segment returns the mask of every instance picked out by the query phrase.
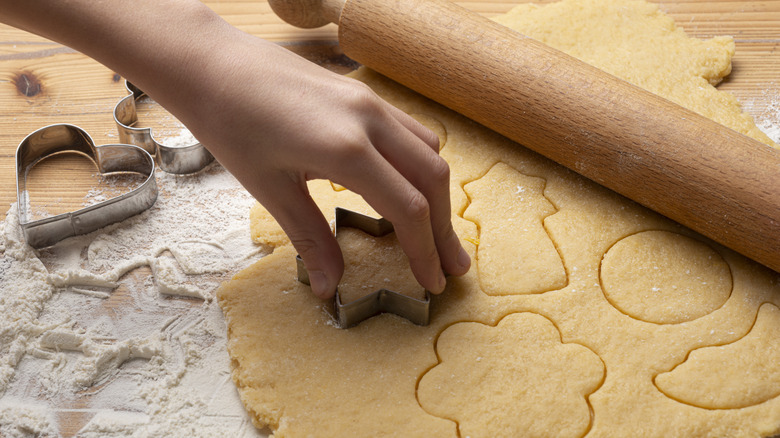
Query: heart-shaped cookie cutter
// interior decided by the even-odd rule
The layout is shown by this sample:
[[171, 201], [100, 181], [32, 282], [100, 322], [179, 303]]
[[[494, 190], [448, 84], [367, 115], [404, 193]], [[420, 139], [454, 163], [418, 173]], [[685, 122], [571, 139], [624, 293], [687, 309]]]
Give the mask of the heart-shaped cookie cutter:
[[214, 160], [213, 155], [199, 142], [184, 146], [168, 146], [155, 139], [151, 128], [138, 128], [133, 126], [138, 122], [136, 106], [136, 101], [146, 94], [128, 80], [125, 84], [129, 94], [120, 100], [116, 105], [113, 113], [121, 142], [142, 147], [156, 158], [160, 169], [166, 172], [176, 174], [188, 174], [200, 171]]
[[[153, 205], [157, 198], [158, 191], [154, 173], [155, 166], [152, 156], [142, 148], [133, 145], [115, 144], [96, 146], [92, 138], [82, 129], [74, 125], [66, 124], [57, 124], [41, 128], [28, 135], [19, 145], [16, 152], [17, 195], [19, 213], [19, 221], [28, 244], [35, 248], [45, 247], [71, 236], [89, 233], [112, 223], [120, 221], [146, 210]], [[29, 220], [29, 201], [26, 186], [26, 178], [30, 169], [43, 159], [59, 153], [78, 153], [89, 157], [96, 165], [101, 173], [130, 172], [146, 175], [146, 180], [138, 187], [129, 192], [97, 204], [86, 207], [79, 210], [33, 221]]]
[[[334, 315], [339, 327], [344, 328], [352, 327], [369, 318], [382, 313], [392, 313], [407, 319], [415, 324], [424, 326], [429, 324], [430, 314], [430, 292], [425, 290], [425, 299], [421, 300], [387, 289], [380, 289], [359, 299], [346, 304], [342, 303], [337, 289], [334, 299]], [[375, 218], [342, 208], [337, 207], [335, 211], [335, 230], [337, 235], [340, 227], [355, 228], [375, 237], [382, 237], [394, 231], [392, 223], [383, 218]], [[296, 256], [298, 280], [306, 285], [310, 284], [308, 273], [301, 257]]]

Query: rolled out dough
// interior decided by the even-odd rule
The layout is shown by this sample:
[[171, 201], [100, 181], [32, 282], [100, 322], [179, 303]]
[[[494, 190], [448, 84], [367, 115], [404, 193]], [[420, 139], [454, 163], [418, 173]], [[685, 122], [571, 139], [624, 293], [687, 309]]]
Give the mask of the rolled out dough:
[[[228, 323], [229, 351], [234, 364], [233, 378], [256, 426], [269, 426], [277, 436], [414, 436], [429, 437], [486, 436], [769, 436], [780, 433], [780, 394], [777, 332], [780, 328], [780, 276], [543, 158], [364, 68], [354, 75], [392, 103], [440, 132], [441, 153], [450, 165], [454, 225], [476, 262], [467, 275], [450, 279], [444, 294], [432, 298], [431, 325], [422, 328], [394, 315], [379, 315], [345, 331], [334, 326], [323, 304], [295, 279], [295, 252], [268, 213], [257, 205], [252, 212], [252, 237], [275, 251], [222, 286], [217, 294]], [[712, 87], [729, 73], [734, 44], [728, 37], [702, 41], [690, 39], [653, 5], [633, 0], [565, 0], [544, 6], [524, 5], [497, 20], [760, 140], [772, 144], [740, 110], [735, 98]], [[329, 182], [313, 181], [308, 186], [327, 217], [336, 205], [370, 214], [370, 210], [353, 192], [335, 190]]]
[[425, 289], [418, 284], [409, 266], [409, 262], [396, 237], [394, 232], [381, 237], [374, 237], [360, 230], [353, 228], [340, 228], [337, 235], [337, 240], [342, 250], [344, 258], [345, 270], [338, 287], [341, 303], [347, 304], [380, 290], [386, 289], [420, 300], [425, 299]]

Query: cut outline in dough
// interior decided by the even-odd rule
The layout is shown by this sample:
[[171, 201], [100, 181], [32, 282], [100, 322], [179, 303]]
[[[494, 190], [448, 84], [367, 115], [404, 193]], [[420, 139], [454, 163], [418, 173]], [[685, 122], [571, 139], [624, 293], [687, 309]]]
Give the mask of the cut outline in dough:
[[[656, 380], [659, 375], [663, 374], [672, 373], [680, 366], [688, 362], [692, 353], [699, 350], [719, 347], [723, 347], [735, 344], [747, 338], [753, 331], [757, 323], [761, 309], [765, 306], [772, 306], [780, 310], [780, 306], [770, 301], [764, 301], [759, 305], [752, 324], [745, 334], [729, 342], [713, 343], [689, 350], [681, 361], [665, 371], [660, 371], [652, 376], [652, 383], [656, 390], [664, 396], [678, 403], [700, 409], [712, 411], [731, 411], [749, 408], [763, 404], [780, 397], [780, 390], [773, 396], [767, 398], [759, 402], [743, 406], [729, 407], [703, 407], [670, 395], [660, 388]], [[779, 434], [770, 438], [780, 438]]]
[[498, 325], [508, 317], [514, 315], [527, 314], [539, 316], [543, 318], [553, 326], [558, 336], [557, 339], [561, 345], [578, 345], [584, 348], [597, 358], [602, 366], [602, 375], [600, 380], [590, 393], [584, 395], [585, 402], [588, 408], [588, 423], [580, 437], [586, 437], [594, 426], [595, 411], [590, 401], [590, 397], [601, 389], [607, 380], [608, 368], [603, 358], [591, 348], [579, 342], [567, 342], [563, 341], [563, 335], [560, 328], [556, 322], [548, 316], [540, 312], [519, 310], [521, 311], [510, 311], [503, 315], [495, 319], [493, 323], [476, 320], [462, 320], [453, 322], [442, 326], [434, 339], [432, 345], [436, 359], [436, 363], [427, 368], [420, 374], [415, 383], [415, 398], [420, 408], [429, 415], [446, 420], [451, 421], [456, 425], [457, 436], [462, 437], [460, 421], [454, 418], [447, 416], [441, 416], [433, 413], [424, 407], [419, 398], [419, 389], [422, 379], [432, 370], [444, 362], [439, 351], [439, 341], [443, 333], [452, 327], [461, 324], [465, 324], [475, 323], [493, 329], [497, 329]]
[[457, 216], [466, 221], [474, 224], [477, 234], [476, 241], [469, 238], [463, 239], [475, 245], [475, 262], [472, 268], [476, 270], [478, 278], [482, 276], [479, 267], [479, 251], [482, 233], [482, 225], [476, 221], [466, 218], [465, 214], [468, 209], [474, 202], [474, 200], [465, 187], [470, 184], [484, 179], [493, 169], [500, 165], [503, 165], [513, 170], [523, 177], [537, 179], [542, 181], [542, 187], [539, 194], [544, 200], [550, 204], [555, 211], [548, 215], [543, 217], [540, 224], [556, 252], [563, 268], [565, 278], [564, 283], [559, 288], [540, 290], [531, 292], [494, 294], [486, 292], [480, 281], [479, 286], [480, 291], [487, 296], [504, 297], [523, 295], [541, 295], [550, 292], [559, 291], [565, 289], [570, 285], [571, 279], [571, 273], [565, 258], [558, 244], [553, 237], [546, 223], [547, 219], [555, 215], [561, 211], [560, 207], [546, 194], [548, 183], [547, 178], [542, 176], [531, 175], [520, 170], [511, 164], [501, 160], [498, 160], [487, 166], [479, 176], [461, 183], [460, 188], [466, 197], [467, 202], [465, 204], [457, 214]]
[[[692, 322], [713, 314], [721, 309], [732, 299], [735, 286], [734, 269], [728, 261], [718, 249], [701, 238], [697, 238], [695, 235], [685, 234], [665, 229], [647, 229], [634, 232], [618, 239], [609, 246], [604, 253], [599, 261], [598, 268], [598, 277], [599, 287], [605, 300], [617, 311], [621, 314], [631, 319], [639, 322], [662, 326], [682, 324]], [[631, 237], [648, 232], [661, 232], [674, 234], [691, 239], [708, 247], [721, 257], [728, 269], [728, 273], [731, 286], [728, 296], [718, 307], [705, 314], [688, 320], [677, 322], [656, 322], [641, 319], [629, 314], [616, 304], [607, 293], [603, 278], [603, 267], [604, 259], [609, 252], [619, 243]]]

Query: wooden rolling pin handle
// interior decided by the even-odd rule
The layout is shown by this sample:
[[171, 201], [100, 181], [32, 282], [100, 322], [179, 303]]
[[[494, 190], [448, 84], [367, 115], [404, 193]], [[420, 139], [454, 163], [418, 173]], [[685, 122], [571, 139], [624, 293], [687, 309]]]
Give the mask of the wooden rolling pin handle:
[[448, 107], [601, 184], [775, 270], [780, 272], [780, 152], [646, 91], [445, 0], [347, 0], [338, 19], [340, 45], [348, 56]]
[[301, 28], [315, 28], [323, 26], [330, 23], [338, 23], [339, 18], [343, 7], [346, 0], [269, 0], [269, 4], [273, 11], [281, 18], [288, 23]]

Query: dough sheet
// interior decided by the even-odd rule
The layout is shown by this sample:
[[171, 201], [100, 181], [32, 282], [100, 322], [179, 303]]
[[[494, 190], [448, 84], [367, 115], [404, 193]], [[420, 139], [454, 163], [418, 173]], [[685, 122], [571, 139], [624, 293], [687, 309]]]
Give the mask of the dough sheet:
[[[254, 241], [273, 247], [275, 251], [221, 286], [217, 296], [228, 323], [228, 347], [233, 363], [233, 379], [257, 427], [270, 427], [278, 437], [333, 436], [475, 437], [514, 436], [596, 437], [653, 436], [769, 436], [780, 433], [780, 274], [773, 272], [538, 155], [364, 68], [352, 75], [439, 134], [442, 155], [450, 165], [454, 227], [475, 261], [468, 275], [450, 278], [444, 294], [432, 297], [431, 325], [422, 328], [394, 315], [379, 315], [347, 330], [337, 329], [324, 304], [296, 279], [295, 252], [269, 214], [259, 205], [251, 211]], [[524, 5], [496, 20], [773, 146], [740, 109], [735, 98], [712, 87], [729, 73], [735, 44], [724, 36], [705, 41], [690, 39], [653, 5], [633, 0], [566, 0], [544, 6]], [[311, 181], [308, 188], [329, 221], [336, 206], [376, 215], [358, 196], [324, 181]]]
[[417, 283], [409, 266], [408, 257], [404, 254], [394, 232], [380, 237], [375, 237], [355, 228], [344, 227], [338, 229], [337, 238], [344, 257], [345, 270], [338, 287], [341, 304], [348, 304], [384, 288], [419, 300], [425, 299], [425, 289]]

